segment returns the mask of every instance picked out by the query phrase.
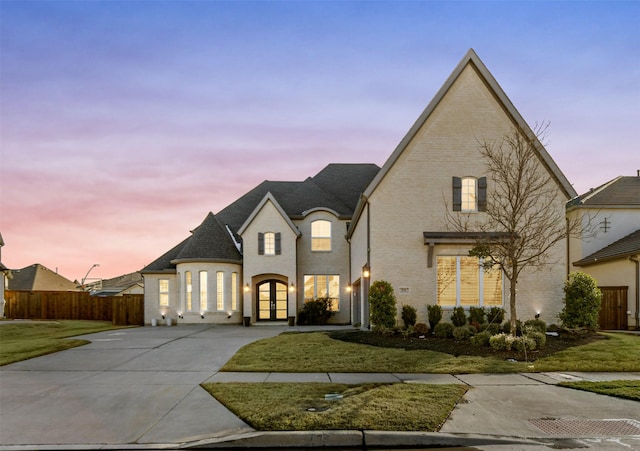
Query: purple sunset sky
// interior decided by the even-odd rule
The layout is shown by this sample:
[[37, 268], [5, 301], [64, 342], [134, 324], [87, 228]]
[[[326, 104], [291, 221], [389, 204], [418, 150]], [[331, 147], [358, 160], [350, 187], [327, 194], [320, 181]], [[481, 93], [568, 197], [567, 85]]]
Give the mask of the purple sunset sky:
[[79, 281], [94, 262], [100, 264], [90, 276], [106, 278], [141, 269], [183, 239], [212, 211], [216, 212], [264, 180], [304, 180], [330, 163], [375, 163], [381, 166], [469, 48], [474, 48], [528, 123], [550, 121], [548, 151], [580, 194], [619, 175], [635, 175], [640, 166], [637, 134], [640, 127], [640, 1], [496, 2], [387, 2], [47, 1], [0, 1], [0, 230], [5, 242], [1, 262], [14, 270], [37, 262]]

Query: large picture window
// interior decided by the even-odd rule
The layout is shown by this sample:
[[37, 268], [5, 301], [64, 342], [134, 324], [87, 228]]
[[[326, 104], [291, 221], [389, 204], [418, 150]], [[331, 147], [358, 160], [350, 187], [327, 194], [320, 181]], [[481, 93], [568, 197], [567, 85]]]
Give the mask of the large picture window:
[[313, 251], [331, 251], [331, 222], [326, 220], [317, 220], [311, 223], [311, 240], [312, 238], [311, 249]]
[[320, 298], [329, 298], [331, 301], [331, 311], [339, 311], [340, 285], [340, 279], [339, 275], [304, 275], [304, 300], [307, 301], [314, 300]]
[[464, 256], [438, 256], [437, 261], [437, 303], [443, 307], [468, 306], [502, 306], [502, 272], [495, 267], [488, 271], [481, 267], [479, 258]]

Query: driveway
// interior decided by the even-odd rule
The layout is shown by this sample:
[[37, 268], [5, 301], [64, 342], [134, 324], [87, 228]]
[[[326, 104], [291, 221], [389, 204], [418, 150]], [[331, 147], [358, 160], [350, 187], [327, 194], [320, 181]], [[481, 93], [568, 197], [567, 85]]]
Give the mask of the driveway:
[[232, 414], [198, 385], [215, 374], [238, 349], [251, 342], [276, 335], [285, 330], [284, 326], [253, 327], [225, 326], [182, 326], [176, 327], [145, 327], [104, 332], [82, 337], [91, 340], [91, 344], [77, 348], [0, 367], [0, 445], [77, 444], [172, 444], [212, 437], [252, 431], [250, 427]]

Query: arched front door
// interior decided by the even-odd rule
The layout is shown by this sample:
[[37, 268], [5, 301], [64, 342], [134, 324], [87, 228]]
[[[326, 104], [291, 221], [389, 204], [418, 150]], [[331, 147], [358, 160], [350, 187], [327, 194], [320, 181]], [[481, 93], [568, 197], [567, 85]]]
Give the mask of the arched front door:
[[277, 280], [268, 280], [257, 284], [258, 297], [257, 304], [257, 321], [273, 320], [287, 320], [287, 285]]

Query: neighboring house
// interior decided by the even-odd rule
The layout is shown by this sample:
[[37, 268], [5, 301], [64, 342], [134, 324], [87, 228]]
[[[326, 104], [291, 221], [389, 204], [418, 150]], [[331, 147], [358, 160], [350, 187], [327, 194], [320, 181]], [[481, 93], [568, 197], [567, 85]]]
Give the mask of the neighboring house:
[[8, 286], [8, 290], [25, 291], [81, 291], [76, 283], [69, 280], [57, 273], [40, 264], [37, 263], [18, 270], [12, 270], [12, 277], [9, 281]]
[[[142, 270], [145, 281], [145, 322], [161, 316], [187, 322], [252, 322], [294, 319], [305, 300], [329, 296], [333, 301], [333, 323], [369, 325], [367, 294], [371, 280], [387, 280], [395, 289], [398, 303], [416, 306], [420, 320], [426, 322], [426, 304], [439, 304], [448, 312], [456, 305], [505, 306], [505, 281], [499, 271], [481, 272], [478, 259], [467, 256], [475, 235], [449, 232], [447, 214], [482, 217], [483, 201], [493, 188], [478, 148], [480, 140], [498, 140], [515, 129], [531, 130], [473, 50], [468, 52], [383, 166], [382, 170], [371, 164], [332, 164], [304, 182], [264, 182], [217, 214], [210, 213], [192, 235]], [[538, 272], [523, 273], [519, 280], [519, 318], [532, 320], [536, 314], [551, 323], [562, 308], [562, 289], [566, 275], [567, 245], [563, 241], [550, 250], [555, 263]], [[539, 142], [540, 166], [550, 173], [559, 200], [555, 207], [563, 214], [565, 202], [578, 195]]]
[[5, 290], [8, 280], [11, 276], [11, 272], [2, 262], [1, 252], [4, 245], [4, 243], [1, 233], [0, 236], [0, 318], [4, 318], [4, 311], [5, 301], [4, 294]]
[[126, 294], [144, 294], [144, 283], [143, 278], [140, 272], [134, 272], [109, 279], [103, 279], [92, 284], [89, 289], [91, 296], [122, 296]]
[[571, 200], [567, 205], [567, 215], [579, 215], [587, 232], [579, 239], [571, 239], [570, 252], [570, 259], [573, 271], [578, 270], [589, 274], [596, 279], [603, 293], [600, 321], [600, 327], [604, 329], [639, 329], [640, 291], [640, 170], [637, 176], [620, 176]]

